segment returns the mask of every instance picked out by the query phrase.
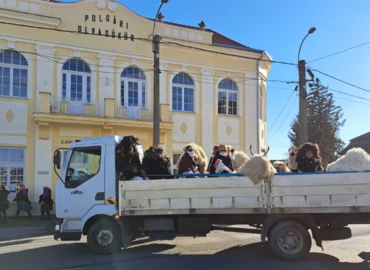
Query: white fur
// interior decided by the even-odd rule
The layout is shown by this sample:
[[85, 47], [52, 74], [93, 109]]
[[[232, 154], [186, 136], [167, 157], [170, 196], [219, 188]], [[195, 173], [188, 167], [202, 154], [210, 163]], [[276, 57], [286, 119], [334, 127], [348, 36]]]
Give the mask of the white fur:
[[284, 168], [282, 172], [283, 174], [284, 172], [287, 173], [292, 171], [287, 167], [285, 163], [281, 161], [275, 161], [273, 164], [274, 168], [276, 166], [282, 165]]
[[246, 162], [243, 166], [239, 168], [238, 173], [240, 173], [248, 177], [254, 184], [258, 184], [261, 180], [271, 181], [274, 176], [276, 172], [276, 170], [267, 158], [263, 156], [253, 156], [250, 160]]
[[235, 159], [234, 162], [234, 168], [236, 171], [247, 162], [250, 158], [242, 151], [235, 151], [234, 154]]
[[352, 148], [343, 156], [334, 162], [329, 164], [327, 167], [327, 171], [330, 172], [334, 172], [355, 171], [370, 171], [370, 158], [369, 154], [365, 153], [367, 152], [361, 148]]

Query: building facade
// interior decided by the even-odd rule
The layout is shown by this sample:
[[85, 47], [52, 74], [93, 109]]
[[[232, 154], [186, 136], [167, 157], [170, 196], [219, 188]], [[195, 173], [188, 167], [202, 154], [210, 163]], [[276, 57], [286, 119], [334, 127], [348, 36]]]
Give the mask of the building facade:
[[[33, 0], [26, 1], [14, 0], [0, 0], [0, 113], [0, 159], [1, 183], [7, 186], [14, 197], [17, 185], [23, 182], [30, 191], [32, 200], [37, 200], [43, 186], [54, 188], [58, 179], [53, 171], [52, 156], [57, 148], [68, 148], [70, 143], [77, 139], [114, 135], [137, 135], [145, 150], [152, 144], [153, 58], [151, 39], [154, 21], [138, 15], [119, 3], [102, 0], [87, 0], [74, 3], [63, 3]], [[270, 57], [263, 51], [250, 48], [209, 29], [159, 21], [156, 25], [156, 33], [162, 37], [160, 48], [160, 75], [161, 141], [167, 154], [175, 160], [187, 143], [194, 142], [202, 146], [209, 156], [213, 146], [222, 143], [229, 144], [238, 149], [248, 149], [251, 144], [255, 152], [262, 151], [267, 146], [266, 123], [266, 80], [271, 67]]]

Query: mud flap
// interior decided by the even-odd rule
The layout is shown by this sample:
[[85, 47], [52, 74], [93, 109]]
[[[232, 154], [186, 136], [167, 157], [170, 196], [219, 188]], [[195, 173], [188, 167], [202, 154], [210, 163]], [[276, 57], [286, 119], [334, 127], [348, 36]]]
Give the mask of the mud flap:
[[122, 244], [123, 248], [126, 249], [130, 246], [132, 245], [133, 237], [133, 231], [130, 225], [121, 218], [119, 219], [117, 219], [117, 221], [119, 225], [121, 230]]

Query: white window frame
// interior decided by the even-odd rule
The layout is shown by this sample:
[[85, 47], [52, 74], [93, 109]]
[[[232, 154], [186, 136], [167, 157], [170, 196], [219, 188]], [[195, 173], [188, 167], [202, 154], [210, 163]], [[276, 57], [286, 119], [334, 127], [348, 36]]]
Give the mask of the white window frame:
[[[217, 114], [221, 116], [238, 116], [240, 115], [239, 111], [240, 111], [239, 97], [239, 93], [238, 88], [236, 84], [233, 80], [226, 78], [220, 81], [217, 86], [217, 92], [216, 101], [217, 107], [216, 105], [217, 110]], [[226, 95], [226, 113], [219, 113], [219, 93], [225, 93]], [[229, 94], [236, 94], [236, 114], [230, 114], [229, 111]], [[236, 90], [228, 89], [224, 89], [219, 87], [220, 83], [225, 80], [227, 80], [231, 81], [236, 88]]]
[[[9, 163], [11, 162], [5, 163], [0, 160], [0, 167], [8, 169], [7, 170], [7, 189], [10, 191], [10, 180], [11, 176], [10, 171], [11, 173], [11, 168], [23, 169], [23, 179], [22, 183], [26, 186], [26, 149], [24, 148], [20, 148], [4, 147], [0, 147], [0, 149], [7, 149], [11, 150], [14, 149], [19, 150], [23, 150], [23, 153], [24, 159], [23, 163]], [[10, 193], [9, 196], [15, 196], [17, 192], [17, 186], [15, 192], [10, 192]]]
[[[91, 86], [92, 82], [91, 73], [66, 70], [62, 70], [62, 99], [68, 101], [79, 101], [88, 104], [92, 103], [92, 95]], [[71, 97], [71, 75], [83, 76], [82, 77], [82, 100], [72, 100]], [[87, 100], [87, 77], [90, 77], [90, 101]], [[63, 93], [63, 75], [66, 75], [66, 95], [64, 98]]]
[[[24, 57], [27, 63], [27, 65], [13, 64], [11, 64], [0, 62], [0, 67], [6, 68], [10, 68], [10, 83], [9, 87], [10, 89], [9, 96], [4, 95], [0, 95], [0, 97], [14, 98], [23, 99], [27, 99], [28, 97], [28, 93], [29, 89], [28, 85], [30, 84], [28, 83], [29, 77], [29, 67], [27, 59], [23, 56], [20, 52], [12, 50], [2, 50], [0, 53], [5, 53], [5, 51], [10, 51], [15, 52], [19, 54], [23, 57]], [[26, 91], [26, 95], [25, 97], [15, 96], [13, 95], [14, 89], [14, 69], [26, 70], [27, 72], [27, 74], [26, 79], [27, 77], [26, 86], [27, 84]]]
[[[195, 89], [195, 84], [194, 80], [188, 75], [189, 74], [183, 73], [184, 74], [190, 78], [193, 84], [192, 85], [173, 83], [173, 82], [176, 76], [183, 74], [181, 73], [177, 73], [172, 79], [171, 98], [171, 111], [176, 112], [195, 113], [196, 111], [196, 105], [195, 98], [196, 94]], [[184, 92], [185, 88], [192, 89], [193, 91], [193, 110], [191, 111], [186, 111], [185, 108], [184, 104], [185, 100], [185, 94]], [[181, 88], [182, 94], [182, 98], [181, 102], [182, 108], [181, 110], [175, 109], [174, 108], [173, 95], [174, 97], [174, 87], [179, 88]]]
[[[147, 85], [146, 80], [129, 78], [127, 77], [121, 77], [120, 92], [120, 98], [119, 102], [120, 106], [125, 108], [132, 107], [148, 108], [147, 103]], [[128, 93], [129, 91], [128, 86], [129, 82], [136, 83], [138, 83], [138, 105], [129, 105], [128, 102]], [[142, 88], [144, 84], [145, 90], [145, 103], [143, 106], [142, 101], [142, 96], [143, 92]], [[122, 93], [121, 88], [123, 82], [124, 86], [124, 98], [125, 104], [122, 104]]]

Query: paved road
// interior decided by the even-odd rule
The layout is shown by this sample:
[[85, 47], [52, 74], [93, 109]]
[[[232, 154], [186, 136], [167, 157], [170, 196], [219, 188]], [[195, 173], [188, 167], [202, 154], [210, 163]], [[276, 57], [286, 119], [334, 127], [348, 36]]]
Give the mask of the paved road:
[[237, 233], [214, 231], [206, 238], [179, 238], [173, 241], [148, 242], [144, 239], [136, 242], [136, 246], [131, 247], [127, 250], [115, 255], [92, 255], [86, 245], [85, 237], [80, 242], [74, 243], [58, 242], [53, 240], [52, 236], [44, 236], [26, 237], [38, 233], [36, 227], [28, 233], [19, 234], [17, 239], [10, 233], [17, 228], [9, 228], [7, 232], [0, 228], [0, 269], [21, 270], [25, 269], [29, 270], [86, 269], [96, 270], [105, 269], [159, 269], [163, 270], [167, 268], [176, 270], [215, 269], [285, 269], [289, 268], [302, 270], [309, 269], [319, 270], [324, 269], [332, 269], [339, 270], [346, 269], [353, 270], [370, 268], [370, 226], [359, 225], [352, 227], [354, 238], [338, 241], [324, 242], [324, 252], [313, 244], [311, 252], [307, 258], [300, 262], [286, 262], [276, 259], [268, 247], [260, 244], [258, 235], [249, 235]]

